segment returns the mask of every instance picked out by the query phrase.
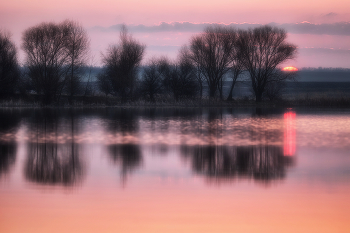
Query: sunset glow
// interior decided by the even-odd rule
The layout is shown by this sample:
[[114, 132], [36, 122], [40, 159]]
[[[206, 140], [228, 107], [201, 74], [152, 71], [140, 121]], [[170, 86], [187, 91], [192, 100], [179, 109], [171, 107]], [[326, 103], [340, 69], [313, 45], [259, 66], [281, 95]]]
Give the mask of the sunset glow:
[[281, 70], [286, 71], [298, 71], [298, 69], [297, 68], [292, 66], [287, 66], [289, 67], [285, 67]]
[[277, 0], [147, 0], [0, 0], [0, 233], [141, 233], [350, 233], [350, 0], [296, 0], [292, 2]]

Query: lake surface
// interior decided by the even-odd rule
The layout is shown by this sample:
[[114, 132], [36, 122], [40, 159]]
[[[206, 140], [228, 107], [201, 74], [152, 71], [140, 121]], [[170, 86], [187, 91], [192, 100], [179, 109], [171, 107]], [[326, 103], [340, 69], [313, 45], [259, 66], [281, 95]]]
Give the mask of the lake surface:
[[165, 108], [136, 110], [132, 109], [101, 108], [94, 109], [0, 109], [0, 232], [294, 232], [350, 232], [350, 111], [342, 110], [266, 109], [245, 108], [227, 109]]

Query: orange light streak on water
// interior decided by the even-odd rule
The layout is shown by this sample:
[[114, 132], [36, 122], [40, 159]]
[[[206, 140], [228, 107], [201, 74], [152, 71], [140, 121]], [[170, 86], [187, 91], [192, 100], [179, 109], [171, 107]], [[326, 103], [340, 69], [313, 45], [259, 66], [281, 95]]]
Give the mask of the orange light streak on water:
[[284, 114], [284, 123], [285, 127], [284, 132], [284, 156], [292, 156], [295, 154], [296, 142], [295, 123], [295, 118], [296, 116], [295, 112], [291, 111]]

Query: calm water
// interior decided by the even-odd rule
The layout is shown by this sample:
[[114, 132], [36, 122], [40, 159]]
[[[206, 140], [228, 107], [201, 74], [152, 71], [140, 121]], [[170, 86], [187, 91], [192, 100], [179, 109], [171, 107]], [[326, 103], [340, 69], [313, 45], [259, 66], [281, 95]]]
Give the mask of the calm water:
[[350, 111], [327, 111], [284, 109], [242, 109], [146, 109], [140, 110], [120, 109], [42, 110], [38, 109], [0, 110], [0, 232], [202, 232], [350, 232]]

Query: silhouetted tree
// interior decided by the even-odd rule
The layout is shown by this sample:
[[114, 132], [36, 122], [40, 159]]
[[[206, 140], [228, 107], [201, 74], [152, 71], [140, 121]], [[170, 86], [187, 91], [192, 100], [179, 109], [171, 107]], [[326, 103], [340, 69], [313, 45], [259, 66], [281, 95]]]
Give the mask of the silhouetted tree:
[[26, 30], [23, 34], [23, 42], [22, 47], [26, 55], [26, 60], [25, 64], [28, 71], [29, 78], [37, 94], [42, 94], [44, 98], [43, 101], [45, 104], [49, 104], [54, 101], [57, 95], [60, 94], [63, 88], [67, 71], [69, 59], [66, 47], [66, 42], [69, 36], [69, 31], [65, 29], [65, 23], [58, 24], [50, 23], [43, 23]]
[[94, 76], [96, 77], [98, 74], [97, 75], [93, 75], [93, 72], [92, 72], [94, 68], [92, 64], [93, 60], [93, 58], [92, 56], [91, 62], [88, 68], [87, 69], [87, 79], [85, 84], [83, 88], [83, 96], [85, 97], [89, 95], [91, 95], [93, 96], [96, 90], [93, 86], [93, 85], [92, 81]]
[[263, 94], [263, 97], [267, 98], [271, 101], [282, 98], [282, 90], [286, 87], [286, 81], [289, 80], [295, 80], [297, 73], [296, 71], [282, 71], [278, 69], [277, 69], [270, 75], [272, 76], [270, 80], [271, 81], [266, 84], [265, 90]]
[[88, 35], [82, 26], [76, 22], [70, 21], [64, 21], [64, 30], [67, 30], [68, 36], [65, 42], [65, 47], [67, 51], [69, 69], [67, 74], [67, 78], [65, 82], [65, 89], [69, 97], [69, 101], [71, 102], [74, 95], [75, 95], [82, 91], [82, 77], [85, 72], [85, 67], [88, 59], [89, 43]]
[[146, 65], [144, 69], [143, 76], [141, 83], [141, 88], [142, 92], [145, 96], [149, 97], [150, 101], [154, 102], [155, 101], [155, 97], [158, 93], [159, 95], [163, 89], [163, 83], [165, 76], [165, 75], [169, 73], [169, 67], [170, 65], [168, 60], [164, 57], [162, 58], [156, 59], [154, 58], [149, 61]]
[[164, 80], [164, 84], [167, 89], [172, 93], [174, 97], [176, 102], [180, 99], [189, 98], [194, 97], [197, 92], [198, 88], [196, 78], [196, 69], [191, 60], [189, 56], [187, 56], [185, 52], [180, 51], [178, 59], [174, 64], [170, 66], [166, 76]]
[[232, 80], [232, 81], [229, 94], [227, 98], [227, 100], [232, 100], [233, 90], [237, 80], [239, 76], [243, 73], [244, 67], [242, 60], [240, 56], [241, 55], [239, 49], [239, 48], [237, 43], [242, 31], [237, 31], [233, 30], [231, 31], [232, 37], [230, 38], [234, 41], [233, 45], [232, 54], [232, 62], [230, 66], [230, 70], [228, 73], [229, 78], [233, 79]]
[[18, 63], [17, 58], [17, 51], [15, 46], [13, 42], [11, 41], [10, 34], [7, 32], [0, 30], [0, 97], [5, 95], [14, 93], [17, 84], [20, 76], [20, 72]]
[[294, 57], [296, 53], [296, 46], [286, 42], [287, 34], [285, 30], [269, 26], [264, 26], [246, 31], [242, 31], [238, 41], [240, 56], [245, 69], [249, 72], [252, 86], [257, 102], [261, 101], [267, 85], [271, 82], [276, 82], [276, 78], [284, 80], [285, 76], [276, 76], [275, 73], [278, 65], [285, 61]]
[[100, 91], [105, 94], [106, 98], [107, 96], [107, 95], [111, 94], [113, 90], [112, 89], [112, 85], [111, 81], [109, 77], [106, 73], [102, 72], [97, 75], [97, 84]]
[[199, 66], [199, 64], [195, 62], [194, 61], [191, 56], [191, 52], [188, 46], [184, 45], [180, 50], [180, 56], [179, 54], [180, 59], [186, 59], [186, 61], [191, 63], [194, 68], [195, 72], [195, 79], [197, 83], [196, 85], [198, 89], [200, 99], [202, 99], [203, 93], [203, 86], [204, 78], [200, 71]]
[[[234, 48], [234, 44], [235, 40], [231, 37], [235, 34], [233, 34], [231, 29], [226, 28], [217, 26], [218, 27], [208, 27], [205, 32], [192, 38], [190, 44], [190, 56], [197, 66], [203, 76], [207, 82], [209, 89], [209, 97], [212, 98], [214, 97], [222, 79], [225, 74], [229, 71], [232, 60], [232, 52]], [[220, 96], [222, 99], [222, 92], [220, 89]]]
[[145, 49], [145, 45], [142, 44], [135, 40], [127, 31], [126, 27], [124, 26], [121, 31], [120, 36], [120, 43], [116, 45], [110, 45], [106, 53], [102, 55], [102, 60], [104, 68], [105, 77], [108, 77], [112, 85], [113, 95], [118, 95], [122, 98], [122, 102], [126, 102], [127, 98], [133, 97], [132, 96], [136, 81], [137, 77], [137, 69], [143, 57]]
[[43, 104], [49, 104], [56, 100], [57, 96], [61, 95], [64, 88], [69, 95], [70, 99], [79, 91], [81, 83], [81, 78], [88, 53], [89, 41], [86, 33], [82, 27], [76, 22], [66, 20], [59, 24], [51, 23], [43, 23], [28, 29], [23, 33], [23, 40], [22, 47], [26, 55], [26, 60], [25, 64], [27, 69], [27, 74], [32, 85], [37, 94], [43, 95]]

